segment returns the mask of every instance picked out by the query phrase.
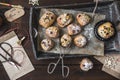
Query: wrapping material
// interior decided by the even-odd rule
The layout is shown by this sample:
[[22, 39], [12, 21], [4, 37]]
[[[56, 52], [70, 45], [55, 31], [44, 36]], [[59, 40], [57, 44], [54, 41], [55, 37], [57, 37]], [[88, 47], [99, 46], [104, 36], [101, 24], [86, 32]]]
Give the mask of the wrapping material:
[[103, 64], [102, 71], [104, 71], [109, 74], [119, 79], [120, 79], [120, 53], [116, 53], [118, 52], [114, 53], [116, 52], [107, 54], [103, 57], [96, 57], [98, 56], [94, 57]]
[[[22, 46], [17, 44], [18, 39], [19, 40], [16, 34], [14, 33], [16, 32], [11, 32], [1, 37], [0, 38], [0, 44], [2, 42], [6, 42], [10, 44], [11, 45], [12, 45], [14, 52], [13, 57], [20, 65], [21, 63], [21, 67], [19, 66], [14, 66], [16, 65], [12, 62], [9, 62], [12, 64], [9, 64], [8, 60], [7, 62], [3, 62], [3, 61], [7, 61], [5, 59], [0, 56], [0, 61], [1, 61], [4, 63], [2, 63], [10, 79], [11, 80], [15, 80], [30, 72], [34, 70], [34, 68], [25, 51], [23, 47]], [[6, 56], [6, 54], [0, 47], [0, 53], [3, 55], [7, 58], [9, 56]], [[8, 48], [10, 47], [8, 47], [3, 45], [4, 49], [6, 50], [11, 54]]]
[[[97, 14], [95, 14], [94, 20], [92, 19], [90, 24], [86, 25], [80, 34], [82, 34], [86, 37], [88, 41], [87, 45], [83, 48], [80, 48], [76, 47], [72, 42], [71, 48], [70, 46], [71, 50], [69, 53], [67, 53], [67, 49], [64, 53], [69, 54], [83, 54], [96, 55], [103, 56], [104, 54], [104, 44], [101, 40], [100, 42], [98, 39], [97, 40], [94, 34], [94, 27], [96, 23], [104, 19], [105, 19], [105, 15]], [[79, 11], [70, 10], [58, 9], [41, 9], [40, 14], [40, 18], [42, 14], [43, 15], [46, 11], [50, 11], [54, 12], [57, 16], [64, 13], [71, 13], [74, 17], [73, 16], [74, 20], [73, 23], [77, 23], [76, 19], [75, 18], [78, 13], [85, 13], [89, 15], [91, 18], [92, 14], [92, 13], [83, 12]], [[42, 51], [41, 47], [40, 46], [40, 41], [45, 38], [49, 38], [45, 35], [45, 28], [44, 28], [40, 26], [38, 28], [38, 50], [41, 51]], [[50, 53], [60, 53], [59, 44], [58, 39], [52, 39], [55, 41], [56, 45], [51, 51], [47, 51]], [[63, 33], [67, 33], [66, 30], [67, 32], [66, 28], [62, 28], [61, 32], [62, 31], [63, 32], [59, 35], [63, 35]], [[52, 25], [54, 25], [58, 26], [56, 22], [54, 22], [56, 23]], [[73, 39], [75, 36], [72, 36]]]

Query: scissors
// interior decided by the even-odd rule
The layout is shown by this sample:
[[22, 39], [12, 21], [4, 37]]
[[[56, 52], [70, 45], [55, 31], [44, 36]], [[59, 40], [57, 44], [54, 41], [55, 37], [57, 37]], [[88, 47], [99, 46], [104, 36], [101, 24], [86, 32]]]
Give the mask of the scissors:
[[[8, 62], [12, 65], [12, 63], [10, 63], [11, 62], [13, 62], [16, 66], [18, 69], [18, 66], [22, 67], [21, 66], [15, 59], [14, 61], [12, 54], [13, 56], [14, 52], [13, 48], [10, 44], [6, 42], [2, 42], [1, 44], [0, 42], [0, 47], [6, 54], [9, 58], [8, 59], [5, 55], [4, 57], [0, 52], [0, 56], [6, 60], [7, 61], [2, 61], [4, 62]], [[6, 50], [5, 49], [2, 45], [5, 44], [9, 46], [11, 50], [11, 53], [10, 53]]]
[[[69, 74], [69, 67], [64, 65], [64, 60], [63, 59], [65, 52], [66, 49], [67, 51], [70, 46], [66, 48], [61, 50], [61, 48], [59, 44], [60, 54], [59, 58], [56, 63], [52, 62], [48, 65], [47, 72], [50, 74], [52, 74], [54, 71], [59, 62], [61, 61], [62, 69], [62, 75], [65, 79]], [[66, 73], [65, 75], [65, 71], [67, 71]], [[64, 49], [64, 53], [63, 51]], [[52, 66], [53, 66], [53, 67], [52, 68]]]

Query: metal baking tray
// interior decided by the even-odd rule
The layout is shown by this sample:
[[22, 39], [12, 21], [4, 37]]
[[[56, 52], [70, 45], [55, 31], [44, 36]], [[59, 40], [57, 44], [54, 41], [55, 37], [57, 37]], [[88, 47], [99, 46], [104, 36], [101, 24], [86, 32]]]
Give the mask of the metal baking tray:
[[[52, 54], [50, 54], [40, 51], [37, 50], [37, 38], [35, 37], [37, 28], [39, 25], [38, 20], [39, 22], [39, 17], [41, 8], [52, 8], [53, 10], [53, 8], [57, 9], [55, 8], [60, 9], [68, 9], [68, 10], [70, 9], [80, 11], [88, 12], [92, 12], [94, 8], [95, 4], [94, 2], [90, 2], [88, 3], [79, 3], [67, 5], [56, 5], [52, 6], [38, 7], [31, 7], [30, 12], [29, 28], [30, 38], [31, 38], [32, 46], [35, 57], [37, 60], [44, 59], [51, 59], [58, 58], [59, 56], [59, 54], [50, 53]], [[119, 13], [120, 5], [119, 7], [120, 2], [118, 1], [107, 1], [103, 2], [100, 2], [96, 11], [96, 13], [100, 13], [106, 15], [106, 20], [108, 20], [114, 23], [115, 25], [119, 20]], [[77, 57], [86, 56], [90, 56], [88, 55], [80, 55], [66, 54], [65, 57]], [[105, 43], [105, 48], [107, 43], [108, 44], [112, 42], [110, 41], [106, 42]], [[106, 51], [107, 51], [106, 47], [105, 50]]]

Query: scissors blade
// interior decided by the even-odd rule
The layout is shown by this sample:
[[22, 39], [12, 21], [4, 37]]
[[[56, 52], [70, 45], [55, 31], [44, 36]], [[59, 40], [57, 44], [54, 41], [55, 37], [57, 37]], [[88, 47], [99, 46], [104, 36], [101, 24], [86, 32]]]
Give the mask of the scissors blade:
[[12, 58], [9, 60], [11, 61], [15, 64], [16, 64], [21, 67], [21, 64], [20, 64], [15, 60]]
[[[9, 61], [11, 61], [11, 60], [9, 60], [1, 54], [1, 53], [0, 56], [2, 56], [2, 58], [4, 58], [5, 59], [5, 61], [2, 61], [4, 63], [4, 62], [8, 62], [10, 65], [12, 65]], [[15, 64], [18, 69], [18, 66], [17, 65], [19, 65], [18, 63], [12, 61], [13, 63], [15, 63]], [[17, 65], [16, 64], [17, 64]]]

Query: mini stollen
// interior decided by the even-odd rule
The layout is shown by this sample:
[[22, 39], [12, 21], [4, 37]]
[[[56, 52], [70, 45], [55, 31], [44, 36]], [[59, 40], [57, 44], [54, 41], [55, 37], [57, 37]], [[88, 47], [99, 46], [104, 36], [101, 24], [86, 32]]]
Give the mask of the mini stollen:
[[86, 58], [82, 59], [82, 61], [80, 62], [80, 66], [81, 70], [86, 71], [88, 71], [93, 68], [93, 63], [90, 59]]

